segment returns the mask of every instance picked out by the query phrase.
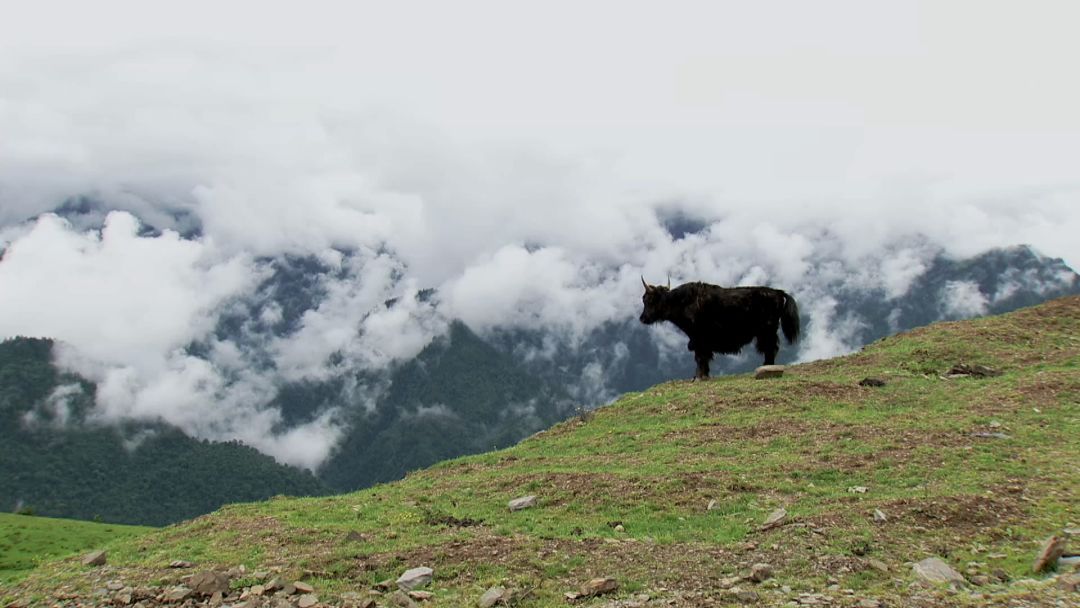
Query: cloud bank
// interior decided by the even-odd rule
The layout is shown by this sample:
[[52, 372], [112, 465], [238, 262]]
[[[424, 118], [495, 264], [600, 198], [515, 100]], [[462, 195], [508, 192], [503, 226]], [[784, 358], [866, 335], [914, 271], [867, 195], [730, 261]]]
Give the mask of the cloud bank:
[[[571, 346], [603, 323], [637, 315], [642, 274], [651, 282], [702, 280], [724, 284], [772, 284], [795, 293], [812, 322], [800, 358], [828, 357], [858, 345], [859, 320], [839, 317], [828, 289], [880, 290], [886, 299], [903, 296], [938, 254], [961, 257], [1020, 242], [1080, 264], [1080, 175], [1071, 159], [1080, 158], [1080, 84], [1062, 77], [1080, 46], [1066, 26], [1080, 16], [1071, 3], [1013, 9], [984, 7], [974, 29], [966, 11], [925, 2], [885, 10], [844, 1], [830, 7], [848, 16], [841, 28], [827, 9], [787, 3], [795, 28], [778, 24], [769, 10], [722, 2], [647, 10], [622, 3], [524, 9], [483, 2], [427, 7], [423, 21], [411, 9], [331, 2], [302, 14], [264, 5], [220, 8], [196, 2], [168, 19], [155, 19], [136, 3], [106, 2], [65, 26], [46, 8], [28, 8], [0, 28], [0, 335], [49, 335], [67, 344], [60, 361], [98, 383], [98, 418], [165, 420], [200, 438], [239, 438], [286, 462], [315, 468], [342, 434], [341, 412], [330, 411], [289, 430], [271, 400], [285, 382], [324, 381], [351, 369], [378, 370], [415, 355], [457, 317], [482, 333], [504, 327], [544, 329]], [[318, 260], [318, 300], [293, 311], [271, 285], [285, 256]], [[950, 316], [973, 315], [1009, 293], [983, 294], [959, 282], [942, 295], [941, 309]], [[96, 213], [50, 215], [76, 197], [94, 201]], [[229, 318], [243, 318], [237, 337], [225, 340], [216, 329]], [[350, 388], [369, 402], [379, 389], [356, 381]], [[599, 386], [598, 369], [588, 368], [582, 383]], [[673, 230], [675, 217], [696, 229]], [[682, 347], [660, 329], [656, 339]]]

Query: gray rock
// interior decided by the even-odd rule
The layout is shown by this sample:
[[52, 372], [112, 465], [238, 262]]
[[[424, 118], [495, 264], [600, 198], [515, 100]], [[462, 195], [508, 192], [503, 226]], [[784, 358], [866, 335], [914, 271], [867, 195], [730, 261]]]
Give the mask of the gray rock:
[[420, 567], [407, 570], [396, 580], [396, 585], [403, 591], [410, 591], [428, 585], [432, 581], [433, 575], [433, 569], [426, 567]]
[[304, 594], [309, 594], [314, 593], [314, 589], [311, 585], [300, 581], [292, 583], [297, 592]]
[[889, 573], [889, 568], [887, 564], [880, 560], [873, 558], [867, 559], [867, 564], [872, 568], [880, 572], [885, 573]]
[[935, 557], [929, 557], [913, 565], [913, 570], [918, 577], [923, 580], [932, 583], [958, 584], [962, 585], [967, 582], [962, 575], [940, 559]]
[[517, 498], [509, 501], [508, 506], [510, 511], [513, 512], [533, 507], [536, 505], [537, 496], [533, 495]]
[[163, 600], [166, 602], [180, 602], [185, 600], [192, 595], [192, 590], [184, 586], [178, 586], [170, 589], [163, 594]]
[[478, 600], [477, 605], [481, 608], [491, 608], [501, 602], [505, 603], [505, 598], [509, 593], [507, 589], [501, 586], [496, 586], [488, 589]]
[[1069, 592], [1080, 592], [1080, 573], [1073, 573], [1060, 576], [1058, 579], [1058, 587]]
[[85, 555], [82, 559], [82, 564], [88, 566], [101, 566], [106, 564], [107, 558], [107, 552], [103, 550], [98, 550]]
[[875, 509], [873, 513], [873, 518], [875, 522], [880, 523], [885, 523], [888, 519], [885, 513], [879, 509]]
[[762, 527], [763, 530], [767, 530], [782, 525], [787, 516], [787, 511], [783, 508], [779, 508], [772, 512], [765, 521]]
[[187, 584], [195, 594], [206, 596], [210, 596], [217, 592], [226, 593], [229, 591], [230, 579], [226, 574], [220, 572], [208, 571], [202, 571], [192, 576]]
[[782, 365], [763, 365], [755, 369], [755, 373], [754, 375], [755, 379], [765, 379], [782, 377], [786, 368]]
[[175, 560], [169, 563], [169, 568], [178, 569], [192, 568], [194, 565], [192, 562], [183, 560]]
[[318, 603], [318, 598], [313, 594], [308, 593], [301, 596], [296, 605], [300, 608], [311, 608]]

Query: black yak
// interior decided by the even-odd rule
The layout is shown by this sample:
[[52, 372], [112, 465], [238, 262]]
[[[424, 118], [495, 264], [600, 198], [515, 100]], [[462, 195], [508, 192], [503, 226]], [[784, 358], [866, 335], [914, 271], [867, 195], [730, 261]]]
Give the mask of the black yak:
[[650, 285], [642, 278], [645, 291], [643, 298], [644, 309], [640, 317], [641, 322], [648, 325], [661, 321], [670, 321], [689, 337], [688, 350], [694, 352], [697, 365], [695, 380], [709, 377], [709, 365], [714, 353], [736, 354], [746, 345], [756, 338], [756, 350], [764, 356], [764, 365], [773, 365], [780, 346], [776, 330], [781, 329], [789, 344], [793, 343], [799, 338], [800, 324], [798, 308], [793, 297], [781, 290], [759, 286], [726, 288], [700, 282], [687, 283], [674, 288]]

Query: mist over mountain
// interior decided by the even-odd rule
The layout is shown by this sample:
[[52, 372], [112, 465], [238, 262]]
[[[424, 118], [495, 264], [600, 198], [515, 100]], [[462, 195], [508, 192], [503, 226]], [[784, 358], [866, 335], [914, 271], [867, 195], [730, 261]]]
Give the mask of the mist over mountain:
[[[828, 232], [780, 235], [767, 227], [743, 246], [761, 256], [728, 258], [730, 229], [723, 222], [654, 215], [661, 233], [642, 267], [586, 259], [563, 248], [540, 245], [504, 247], [440, 286], [422, 286], [393, 249], [329, 249], [316, 254], [234, 255], [207, 267], [195, 259], [172, 269], [175, 277], [187, 272], [236, 278], [212, 298], [213, 282], [176, 286], [168, 303], [154, 293], [121, 295], [121, 310], [176, 335], [166, 344], [159, 328], [151, 335], [86, 323], [66, 308], [56, 310], [55, 335], [67, 335], [54, 360], [59, 368], [95, 387], [83, 419], [98, 425], [163, 424], [196, 439], [243, 442], [283, 462], [315, 471], [333, 488], [350, 489], [393, 478], [443, 458], [508, 445], [577, 411], [601, 405], [624, 393], [690, 375], [693, 365], [682, 335], [671, 325], [643, 326], [638, 321], [642, 274], [674, 283], [698, 279], [729, 285], [768, 284], [786, 289], [801, 303], [804, 340], [781, 348], [780, 362], [807, 361], [849, 352], [884, 335], [936, 321], [1001, 312], [1080, 290], [1080, 279], [1062, 260], [1044, 257], [1027, 245], [996, 249], [958, 260], [924, 236], [913, 236], [855, 258], [830, 240]], [[68, 204], [23, 226], [0, 261], [0, 279], [17, 286], [38, 239], [75, 239], [72, 264], [96, 273], [106, 282], [139, 251], [213, 247], [209, 238], [196, 231], [183, 234], [147, 226], [126, 212], [99, 213], [93, 204]], [[761, 362], [751, 347], [739, 357], [717, 356], [716, 373], [745, 372]], [[157, 277], [158, 268], [121, 269], [125, 286], [139, 290], [138, 273]], [[108, 302], [79, 301], [101, 320], [118, 317]], [[134, 306], [169, 306], [160, 319]], [[664, 272], [648, 272], [656, 256], [671, 262]], [[185, 297], [197, 298], [185, 308], [174, 300]]]

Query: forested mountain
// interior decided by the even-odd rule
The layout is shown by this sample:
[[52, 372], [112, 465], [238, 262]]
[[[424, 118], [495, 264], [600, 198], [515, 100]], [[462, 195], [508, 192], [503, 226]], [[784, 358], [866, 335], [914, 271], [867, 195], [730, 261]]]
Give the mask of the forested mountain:
[[226, 503], [264, 499], [277, 494], [316, 495], [329, 491], [313, 474], [282, 465], [254, 449], [235, 442], [217, 443], [193, 439], [174, 428], [163, 425], [140, 425], [106, 426], [95, 424], [88, 415], [93, 388], [77, 377], [59, 372], [51, 362], [52, 340], [17, 338], [0, 343], [0, 504], [6, 511], [22, 510], [44, 515], [102, 521], [161, 525], [204, 514]]

